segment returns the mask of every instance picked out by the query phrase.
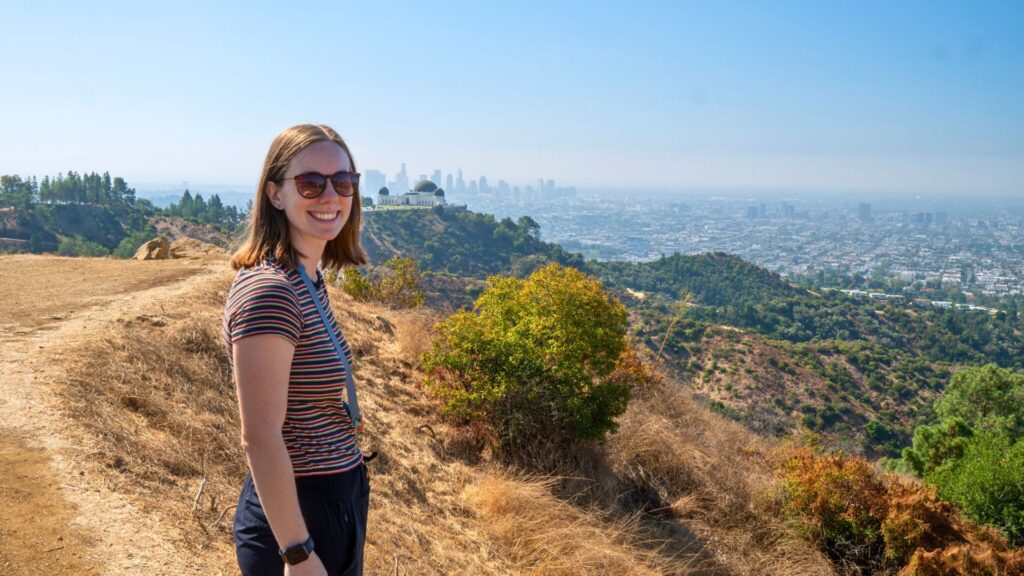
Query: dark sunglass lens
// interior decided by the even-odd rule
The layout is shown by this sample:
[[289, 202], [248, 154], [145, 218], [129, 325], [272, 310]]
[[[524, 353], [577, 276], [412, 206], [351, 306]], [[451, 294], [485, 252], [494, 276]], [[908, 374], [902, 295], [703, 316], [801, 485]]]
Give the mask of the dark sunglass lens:
[[326, 179], [322, 175], [314, 173], [300, 174], [294, 178], [297, 191], [304, 197], [309, 198], [314, 198], [320, 195], [323, 191], [326, 184]]
[[351, 196], [354, 192], [355, 188], [358, 184], [359, 174], [351, 172], [338, 172], [331, 177], [333, 186], [338, 194], [342, 196]]

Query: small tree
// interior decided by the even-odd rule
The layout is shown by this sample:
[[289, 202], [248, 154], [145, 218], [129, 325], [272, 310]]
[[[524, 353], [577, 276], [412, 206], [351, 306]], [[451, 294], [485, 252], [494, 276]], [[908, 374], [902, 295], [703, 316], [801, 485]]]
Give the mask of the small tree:
[[903, 450], [903, 465], [937, 488], [941, 495], [959, 504], [968, 515], [977, 521], [995, 526], [1018, 546], [1024, 544], [1024, 374], [990, 364], [985, 366], [965, 369], [955, 374], [943, 396], [936, 404], [937, 423], [919, 426], [915, 431], [912, 446]]
[[95, 242], [89, 241], [79, 236], [73, 236], [62, 240], [58, 248], [57, 254], [61, 256], [75, 256], [99, 257], [109, 255], [109, 250], [103, 246]]
[[375, 290], [377, 299], [388, 306], [394, 308], [410, 308], [422, 305], [425, 299], [424, 293], [420, 290], [421, 275], [418, 263], [411, 257], [395, 256], [386, 263], [389, 273], [379, 280], [376, 284]]
[[342, 269], [342, 278], [341, 287], [344, 291], [357, 300], [362, 301], [366, 301], [372, 299], [373, 295], [373, 284], [361, 274], [357, 268], [353, 266], [347, 266]]
[[926, 476], [926, 481], [935, 485], [941, 496], [959, 504], [965, 513], [976, 521], [996, 527], [1016, 546], [1024, 546], [1024, 439], [1013, 442], [1005, 435], [985, 431], [968, 441], [960, 458]]
[[606, 292], [599, 281], [576, 270], [553, 263], [540, 268], [524, 280], [498, 276], [489, 277], [484, 291], [474, 304], [474, 311], [457, 313], [438, 325], [438, 332], [424, 358], [427, 388], [442, 401], [442, 414], [459, 424], [475, 430], [497, 447], [506, 448], [531, 445], [539, 441], [558, 443], [574, 439], [603, 440], [606, 433], [617, 428], [614, 419], [625, 411], [629, 397], [629, 385], [621, 379], [611, 377], [626, 348], [626, 314], [624, 306]]
[[912, 447], [904, 449], [903, 458], [908, 468], [920, 475], [926, 474], [961, 457], [971, 437], [982, 431], [1007, 436], [1012, 442], [1024, 436], [1024, 375], [990, 364], [985, 366], [965, 369], [954, 374], [946, 391], [937, 403], [935, 410], [940, 422], [920, 426], [915, 430]]
[[421, 276], [418, 263], [413, 258], [396, 256], [389, 260], [386, 265], [388, 272], [382, 277], [376, 280], [371, 280], [362, 275], [356, 267], [346, 267], [342, 273], [342, 289], [358, 301], [375, 301], [393, 308], [412, 308], [424, 304], [425, 296], [420, 288]]

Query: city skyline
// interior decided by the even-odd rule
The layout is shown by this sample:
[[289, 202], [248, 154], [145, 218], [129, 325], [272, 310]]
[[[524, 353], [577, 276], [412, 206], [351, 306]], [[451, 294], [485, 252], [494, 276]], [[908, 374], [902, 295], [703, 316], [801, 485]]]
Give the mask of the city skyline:
[[[501, 174], [505, 181], [526, 183], [541, 176], [581, 188], [865, 190], [955, 194], [976, 193], [1024, 195], [1024, 41], [1024, 5], [1012, 3], [905, 2], [735, 4], [664, 1], [635, 6], [623, 3], [482, 5], [463, 2], [435, 5], [395, 2], [360, 4], [181, 3], [172, 7], [109, 2], [90, 3], [46, 2], [0, 7], [8, 31], [0, 40], [0, 60], [19, 88], [0, 92], [0, 173], [43, 176], [68, 171], [111, 171], [133, 182], [168, 185], [184, 181], [231, 185], [254, 181], [271, 138], [284, 127], [306, 121], [329, 123], [346, 136], [359, 166], [390, 172], [400, 161], [453, 173], [459, 164], [480, 175]], [[344, 34], [295, 42], [312, 22], [345, 22]]]

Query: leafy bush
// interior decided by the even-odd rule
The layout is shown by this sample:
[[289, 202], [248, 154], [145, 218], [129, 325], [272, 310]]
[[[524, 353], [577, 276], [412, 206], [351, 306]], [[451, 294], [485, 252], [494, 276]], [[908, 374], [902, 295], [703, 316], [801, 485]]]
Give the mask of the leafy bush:
[[144, 230], [132, 233], [122, 239], [112, 254], [116, 257], [125, 259], [132, 258], [140, 246], [157, 235], [156, 227], [149, 223]]
[[981, 529], [961, 517], [952, 504], [939, 498], [934, 488], [925, 487], [877, 472], [866, 459], [839, 454], [821, 455], [806, 449], [797, 449], [786, 462], [783, 471], [783, 511], [790, 520], [796, 523], [803, 534], [827, 553], [836, 565], [848, 568], [851, 573], [898, 573], [902, 575], [967, 575], [1016, 573], [1024, 564], [1024, 550], [1010, 550], [1005, 538], [990, 530]]
[[342, 279], [341, 286], [344, 291], [357, 300], [362, 301], [368, 301], [372, 299], [374, 294], [374, 287], [373, 283], [362, 275], [356, 267], [352, 266], [347, 266], [342, 269]]
[[805, 536], [825, 550], [834, 561], [850, 562], [863, 567], [870, 567], [883, 558], [884, 544], [882, 525], [887, 510], [885, 485], [873, 475], [869, 462], [859, 457], [848, 458], [841, 455], [819, 456], [807, 450], [800, 450], [786, 464], [784, 474], [786, 491], [784, 509], [788, 516], [796, 522]]
[[72, 236], [62, 241], [58, 247], [57, 254], [61, 256], [69, 256], [76, 257], [80, 256], [95, 257], [105, 256], [109, 255], [109, 250], [103, 246], [95, 242], [89, 241], [79, 236]]
[[551, 263], [535, 271], [526, 280], [497, 276], [488, 277], [484, 291], [474, 304], [474, 311], [456, 313], [437, 326], [438, 332], [424, 358], [427, 388], [442, 401], [442, 413], [461, 426], [475, 430], [479, 438], [505, 450], [538, 442], [558, 443], [574, 439], [602, 440], [607, 432], [616, 429], [614, 419], [625, 411], [631, 390], [627, 381], [614, 373], [626, 351], [626, 310], [620, 302], [607, 294], [599, 281], [576, 270]]
[[919, 426], [914, 433], [913, 445], [903, 451], [903, 466], [937, 487], [942, 495], [960, 505], [973, 520], [997, 527], [1017, 545], [1024, 544], [1024, 375], [991, 364], [982, 367], [966, 369], [956, 373], [942, 398], [937, 402], [935, 410], [940, 419], [937, 423]]
[[986, 431], [968, 440], [960, 458], [926, 476], [926, 480], [936, 486], [942, 497], [958, 503], [965, 513], [977, 521], [998, 528], [1016, 546], [1024, 546], [1024, 440], [1019, 440], [1012, 444], [1007, 436]]
[[423, 304], [425, 298], [423, 293], [420, 289], [421, 276], [417, 262], [411, 258], [395, 256], [386, 263], [389, 273], [376, 282], [374, 293], [377, 300], [393, 308], [409, 308], [418, 306]]
[[420, 287], [421, 276], [418, 265], [412, 258], [395, 256], [386, 263], [388, 272], [379, 279], [371, 280], [365, 277], [354, 267], [345, 267], [342, 272], [342, 289], [356, 299], [362, 301], [375, 301], [393, 308], [411, 308], [424, 304], [425, 297]]

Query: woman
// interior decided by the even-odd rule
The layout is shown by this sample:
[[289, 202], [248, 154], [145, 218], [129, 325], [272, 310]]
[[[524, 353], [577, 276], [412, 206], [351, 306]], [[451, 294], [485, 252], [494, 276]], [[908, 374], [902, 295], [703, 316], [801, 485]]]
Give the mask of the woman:
[[359, 242], [360, 218], [359, 177], [347, 145], [333, 129], [320, 125], [300, 125], [285, 130], [274, 139], [263, 166], [246, 241], [232, 257], [231, 265], [238, 273], [228, 295], [223, 322], [224, 337], [234, 374], [241, 418], [241, 436], [251, 473], [246, 479], [240, 495], [233, 528], [239, 565], [244, 576], [361, 574], [369, 493], [366, 465], [355, 441], [359, 416], [350, 367], [353, 356], [333, 316], [318, 261], [330, 270], [367, 262]]

